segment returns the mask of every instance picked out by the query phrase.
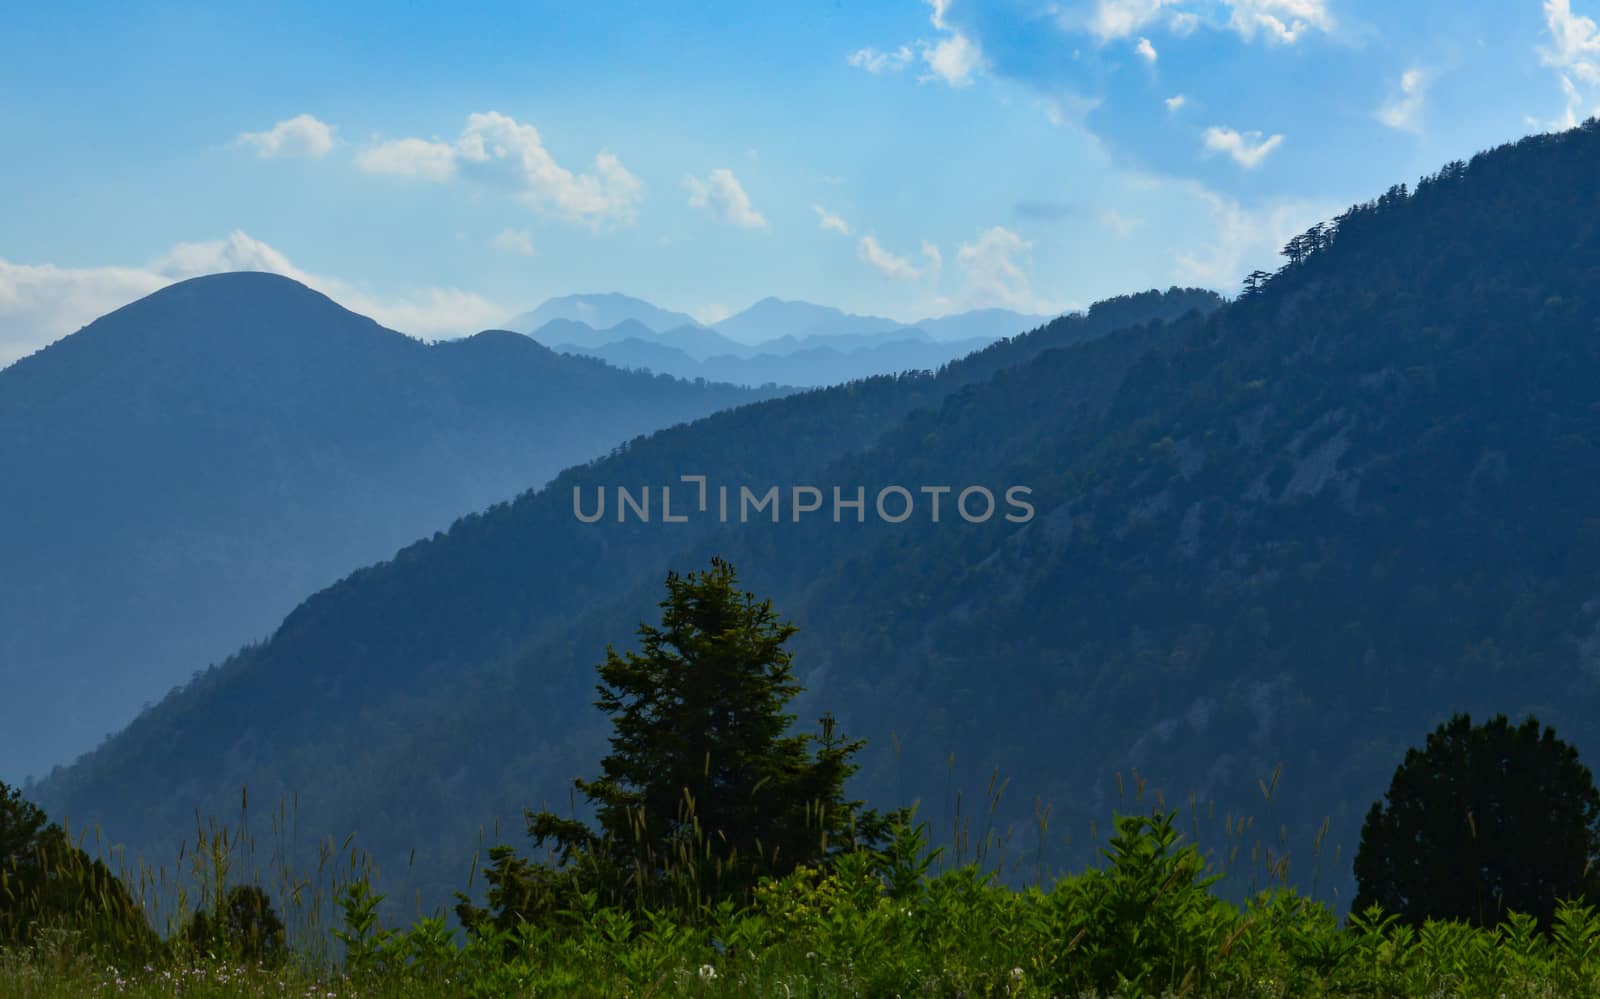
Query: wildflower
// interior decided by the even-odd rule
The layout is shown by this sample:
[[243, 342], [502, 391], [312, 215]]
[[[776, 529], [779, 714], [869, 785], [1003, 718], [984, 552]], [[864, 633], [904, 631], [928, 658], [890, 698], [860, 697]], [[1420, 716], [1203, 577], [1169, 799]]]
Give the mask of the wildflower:
[[698, 972], [702, 981], [707, 982], [713, 981], [717, 976], [715, 968], [711, 965], [701, 965]]

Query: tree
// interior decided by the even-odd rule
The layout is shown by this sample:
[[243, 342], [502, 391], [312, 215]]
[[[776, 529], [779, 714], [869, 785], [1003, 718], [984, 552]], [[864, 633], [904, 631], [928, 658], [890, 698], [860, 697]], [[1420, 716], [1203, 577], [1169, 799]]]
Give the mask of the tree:
[[252, 963], [277, 962], [286, 955], [286, 931], [266, 892], [256, 885], [236, 885], [227, 892], [220, 915], [211, 914], [203, 909], [197, 911], [181, 933], [182, 939], [196, 952], [224, 955]]
[[157, 946], [156, 936], [122, 882], [100, 860], [91, 858], [58, 825], [49, 822], [45, 813], [4, 782], [0, 782], [0, 945], [31, 945], [44, 928], [61, 928], [79, 932], [87, 945], [110, 956], [137, 958], [153, 953]]
[[576, 787], [594, 807], [599, 831], [547, 812], [528, 815], [529, 834], [539, 843], [552, 843], [580, 878], [618, 902], [692, 904], [744, 893], [763, 875], [780, 875], [882, 835], [889, 823], [844, 796], [844, 782], [857, 769], [852, 759], [864, 742], [841, 738], [831, 717], [822, 717], [819, 736], [789, 733], [794, 717], [783, 709], [800, 691], [785, 644], [798, 630], [775, 613], [770, 603], [738, 589], [735, 568], [715, 558], [709, 570], [684, 577], [668, 574], [660, 626], [640, 625], [640, 651], [623, 654], [608, 646], [595, 705], [611, 716], [614, 732], [598, 779], [575, 781]]
[[1353, 910], [1361, 911], [1374, 903], [1416, 925], [1430, 918], [1463, 920], [1482, 926], [1495, 924], [1511, 911], [1532, 915], [1547, 926], [1559, 900], [1593, 894], [1596, 884], [1590, 865], [1600, 851], [1600, 792], [1574, 749], [1531, 717], [1514, 728], [1503, 714], [1478, 727], [1463, 713], [1431, 733], [1423, 750], [1409, 749], [1383, 801], [1374, 804], [1366, 819], [1354, 867], [1358, 888]]

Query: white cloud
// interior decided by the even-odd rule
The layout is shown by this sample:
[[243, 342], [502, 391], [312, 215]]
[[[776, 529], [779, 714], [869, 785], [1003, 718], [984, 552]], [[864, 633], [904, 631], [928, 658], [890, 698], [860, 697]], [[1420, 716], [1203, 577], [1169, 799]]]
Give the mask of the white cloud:
[[821, 229], [835, 232], [848, 237], [851, 233], [850, 226], [843, 218], [830, 212], [820, 205], [812, 205], [813, 209], [819, 218], [819, 225]]
[[978, 43], [959, 31], [953, 33], [933, 44], [923, 46], [922, 55], [931, 72], [929, 78], [938, 78], [952, 86], [961, 87], [970, 84], [975, 76], [986, 64]]
[[767, 219], [753, 208], [749, 197], [732, 171], [726, 168], [716, 168], [704, 179], [691, 176], [686, 177], [684, 183], [690, 194], [689, 203], [691, 207], [707, 209], [714, 218], [742, 228], [767, 229]]
[[882, 51], [872, 47], [857, 49], [846, 58], [849, 64], [875, 74], [903, 69], [913, 58], [914, 50], [929, 70], [921, 79], [925, 81], [940, 80], [954, 87], [968, 86], [987, 64], [979, 43], [946, 20], [951, 0], [924, 0], [931, 9], [930, 23], [941, 36], [933, 40], [921, 39], [912, 45], [902, 45], [891, 51]]
[[612, 153], [603, 151], [594, 156], [594, 173], [576, 174], [557, 163], [546, 149], [536, 128], [497, 112], [471, 113], [462, 134], [452, 143], [410, 138], [377, 144], [357, 157], [358, 166], [369, 173], [401, 175], [440, 182], [457, 177], [505, 193], [528, 206], [594, 227], [632, 223], [643, 194], [643, 185]]
[[847, 58], [849, 65], [862, 69], [875, 75], [888, 71], [898, 71], [904, 69], [914, 57], [910, 46], [903, 45], [892, 51], [881, 51], [871, 47], [866, 47], [852, 52]]
[[455, 176], [455, 150], [450, 144], [413, 138], [407, 138], [378, 144], [360, 153], [356, 161], [359, 168], [369, 173], [412, 177], [435, 181], [443, 181]]
[[514, 229], [508, 227], [499, 232], [492, 240], [492, 244], [495, 248], [508, 253], [525, 256], [531, 256], [535, 253], [530, 232], [524, 229]]
[[1142, 28], [1158, 19], [1163, 9], [1176, 6], [1179, 0], [1099, 0], [1088, 20], [1087, 29], [1102, 42], [1129, 37]]
[[1330, 32], [1334, 26], [1334, 20], [1328, 10], [1328, 0], [1223, 0], [1231, 10], [1229, 24], [1245, 41], [1252, 41], [1258, 33], [1272, 43], [1293, 44], [1311, 30]]
[[[1098, 0], [1087, 15], [1070, 10], [1057, 18], [1066, 30], [1086, 30], [1102, 43], [1132, 37], [1148, 26], [1164, 19], [1166, 27], [1174, 36], [1184, 37], [1194, 33], [1204, 22], [1196, 11], [1179, 9], [1185, 0]], [[1328, 9], [1329, 0], [1219, 0], [1228, 11], [1227, 27], [1249, 42], [1260, 36], [1273, 43], [1293, 44], [1310, 31], [1332, 31], [1335, 22]]]
[[1181, 109], [1187, 103], [1187, 99], [1183, 94], [1178, 94], [1164, 100], [1164, 104], [1169, 112], [1175, 112]]
[[956, 259], [962, 273], [961, 302], [968, 308], [996, 306], [1024, 311], [1045, 311], [1033, 291], [1030, 273], [1032, 244], [1004, 226], [994, 226], [982, 233], [975, 242], [959, 246]]
[[79, 268], [16, 264], [0, 259], [0, 365], [24, 356], [113, 310], [179, 280], [214, 273], [249, 270], [278, 273], [325, 293], [346, 307], [390, 327], [414, 335], [441, 335], [466, 333], [501, 323], [511, 311], [482, 297], [453, 288], [424, 288], [403, 297], [377, 297], [341, 280], [302, 271], [277, 249], [238, 230], [221, 240], [181, 243], [147, 265]]
[[1386, 126], [1397, 130], [1420, 132], [1420, 119], [1430, 81], [1421, 70], [1414, 68], [1406, 71], [1401, 76], [1398, 96], [1378, 109], [1376, 113], [1377, 119]]
[[858, 248], [858, 254], [861, 259], [887, 277], [897, 280], [917, 280], [922, 274], [907, 258], [895, 255], [884, 249], [872, 235], [866, 235], [861, 238]]
[[1135, 48], [1136, 54], [1153, 65], [1158, 59], [1158, 53], [1148, 38], [1141, 37]]
[[1600, 114], [1600, 27], [1593, 18], [1574, 14], [1570, 0], [1546, 0], [1543, 7], [1547, 28], [1554, 44], [1539, 50], [1541, 62], [1557, 71], [1561, 84], [1565, 103], [1563, 117], [1549, 124], [1560, 129], [1573, 127], [1586, 117]]
[[1236, 163], [1247, 169], [1256, 169], [1282, 142], [1284, 137], [1279, 135], [1263, 138], [1261, 132], [1241, 133], [1229, 128], [1211, 127], [1204, 134], [1205, 147], [1208, 152], [1226, 152]]
[[259, 158], [287, 158], [291, 157], [320, 158], [332, 150], [334, 143], [333, 128], [309, 114], [302, 114], [279, 122], [267, 131], [241, 133], [235, 140], [236, 145], [254, 148]]
[[97, 317], [164, 286], [169, 280], [145, 269], [124, 267], [64, 268], [53, 265], [14, 264], [0, 258], [0, 367], [5, 365], [77, 329]]
[[943, 267], [943, 256], [936, 244], [925, 240], [921, 244], [921, 252], [926, 262], [924, 272], [931, 282], [937, 283]]

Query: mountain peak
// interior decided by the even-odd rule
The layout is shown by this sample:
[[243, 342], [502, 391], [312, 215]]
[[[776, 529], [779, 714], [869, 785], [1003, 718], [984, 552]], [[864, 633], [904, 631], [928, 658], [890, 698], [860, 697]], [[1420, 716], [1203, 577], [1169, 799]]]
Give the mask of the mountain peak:
[[604, 292], [592, 294], [572, 294], [549, 299], [533, 310], [513, 318], [507, 325], [514, 330], [531, 333], [555, 320], [580, 322], [594, 329], [607, 329], [629, 320], [636, 321], [654, 333], [685, 325], [700, 325], [690, 315], [661, 308], [647, 301], [616, 292]]

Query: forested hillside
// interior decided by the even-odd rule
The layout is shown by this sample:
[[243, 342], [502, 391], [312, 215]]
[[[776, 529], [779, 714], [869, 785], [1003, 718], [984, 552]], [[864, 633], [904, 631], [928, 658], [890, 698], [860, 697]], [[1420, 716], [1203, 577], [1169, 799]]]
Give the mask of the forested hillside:
[[[484, 814], [487, 774], [410, 772], [405, 800], [365, 813], [368, 792], [400, 777], [414, 737], [436, 725], [455, 725], [464, 708], [517, 672], [544, 673], [524, 655], [541, 642], [559, 642], [585, 671], [602, 646], [578, 639], [587, 615], [642, 586], [654, 589], [666, 567], [718, 527], [712, 522], [579, 524], [573, 516], [572, 487], [677, 482], [680, 475], [700, 473], [754, 486], [812, 480], [845, 454], [866, 448], [913, 412], [934, 410], [946, 397], [1059, 347], [1094, 340], [1134, 324], [1172, 320], [1217, 304], [1211, 292], [1175, 290], [1111, 300], [1022, 336], [1008, 339], [935, 373], [881, 377], [739, 408], [629, 442], [607, 458], [563, 472], [550, 486], [460, 520], [448, 532], [414, 543], [386, 562], [356, 573], [297, 607], [271, 636], [169, 696], [89, 757], [38, 786], [36, 794], [76, 825], [96, 823], [133, 845], [159, 844], [192, 822], [195, 806], [221, 814], [235, 807], [242, 783], [258, 803], [299, 791], [302, 828], [350, 829], [436, 858], [465, 859], [472, 845], [461, 838]], [[564, 747], [586, 728], [587, 683], [576, 700], [542, 696], [528, 723], [551, 711], [561, 724], [538, 737]], [[435, 821], [446, 814], [423, 788], [446, 782], [473, 800], [448, 830]], [[145, 793], [151, 781], [169, 789], [158, 796]]]

